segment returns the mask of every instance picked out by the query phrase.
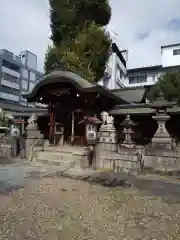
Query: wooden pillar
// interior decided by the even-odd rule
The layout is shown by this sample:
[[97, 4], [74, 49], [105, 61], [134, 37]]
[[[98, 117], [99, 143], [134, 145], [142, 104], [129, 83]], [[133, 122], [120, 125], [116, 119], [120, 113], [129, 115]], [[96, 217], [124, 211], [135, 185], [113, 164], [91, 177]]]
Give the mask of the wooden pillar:
[[71, 128], [72, 126], [71, 133], [71, 144], [75, 143], [74, 142], [74, 120], [75, 122], [74, 110], [72, 113], [72, 124]]
[[54, 136], [55, 124], [54, 109], [54, 105], [50, 105], [50, 118], [49, 133], [49, 142], [50, 144], [54, 144]]

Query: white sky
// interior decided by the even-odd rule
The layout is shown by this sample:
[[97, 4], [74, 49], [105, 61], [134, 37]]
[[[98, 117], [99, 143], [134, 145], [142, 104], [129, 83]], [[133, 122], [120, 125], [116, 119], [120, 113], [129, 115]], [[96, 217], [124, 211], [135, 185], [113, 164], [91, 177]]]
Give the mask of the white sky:
[[[160, 46], [163, 45], [180, 42], [180, 0], [128, 0], [124, 1], [120, 0], [109, 0], [112, 7], [112, 18], [109, 27], [111, 29], [118, 34], [117, 37], [117, 42], [120, 49], [129, 49], [129, 58], [128, 67], [130, 68], [161, 64], [160, 57]], [[50, 43], [49, 36], [50, 36], [49, 21], [48, 0], [0, 0], [0, 48], [4, 48], [18, 55], [23, 50], [29, 49], [38, 56], [38, 65], [39, 69], [43, 70], [44, 55], [48, 45]]]

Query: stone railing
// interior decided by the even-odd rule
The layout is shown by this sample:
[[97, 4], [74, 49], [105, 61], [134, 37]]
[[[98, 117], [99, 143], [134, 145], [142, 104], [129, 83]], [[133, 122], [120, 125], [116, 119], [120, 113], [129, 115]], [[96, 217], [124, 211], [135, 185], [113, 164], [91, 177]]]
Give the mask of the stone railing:
[[102, 125], [99, 132], [99, 137], [97, 145], [95, 146], [96, 164], [96, 168], [101, 168], [110, 169], [116, 172], [140, 172], [146, 169], [151, 170], [157, 172], [164, 172], [169, 174], [176, 172], [180, 173], [180, 149], [179, 144], [174, 144], [167, 132], [165, 128], [160, 127], [152, 140], [152, 142], [144, 146], [135, 145], [131, 139], [131, 129], [127, 126], [128, 131], [124, 131], [125, 137], [123, 144], [117, 143], [116, 134], [116, 130], [113, 125], [109, 123], [108, 125]]
[[99, 132], [99, 137], [98, 142], [95, 148], [96, 161], [96, 169], [100, 168], [113, 170], [115, 172], [121, 172], [136, 173], [142, 171], [143, 167], [143, 155], [144, 151], [141, 148], [134, 145], [130, 138], [130, 131], [125, 132], [127, 135], [123, 144], [117, 144], [116, 134], [116, 130], [113, 123], [114, 122], [112, 116], [108, 117], [106, 113], [106, 118], [108, 119], [107, 124], [102, 124], [102, 125]]

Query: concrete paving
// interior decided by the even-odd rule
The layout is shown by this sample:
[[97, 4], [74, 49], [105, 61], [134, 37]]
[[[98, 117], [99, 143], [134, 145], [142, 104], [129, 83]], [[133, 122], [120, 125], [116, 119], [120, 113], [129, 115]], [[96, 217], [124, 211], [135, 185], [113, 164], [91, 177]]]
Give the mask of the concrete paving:
[[46, 176], [49, 176], [54, 175], [60, 171], [59, 167], [50, 167], [38, 166], [27, 163], [12, 163], [14, 164], [4, 165], [0, 165], [0, 194], [7, 194], [12, 191], [25, 186], [26, 183], [31, 180], [35, 180], [40, 179]]
[[[12, 191], [25, 186], [28, 181], [36, 180], [44, 178], [53, 177], [61, 177], [61, 172], [68, 169], [62, 169], [57, 166], [41, 166], [28, 163], [22, 162], [22, 160], [12, 164], [0, 165], [0, 194], [8, 194]], [[132, 187], [138, 189], [151, 196], [159, 196], [164, 198], [168, 201], [180, 201], [180, 182], [177, 177], [175, 181], [170, 177], [163, 179], [157, 175], [153, 177], [152, 174], [149, 178], [146, 174], [146, 177], [130, 176], [128, 181]], [[68, 170], [69, 174], [76, 175], [82, 175], [83, 171], [85, 175], [92, 174], [92, 170], [85, 170], [70, 169]]]

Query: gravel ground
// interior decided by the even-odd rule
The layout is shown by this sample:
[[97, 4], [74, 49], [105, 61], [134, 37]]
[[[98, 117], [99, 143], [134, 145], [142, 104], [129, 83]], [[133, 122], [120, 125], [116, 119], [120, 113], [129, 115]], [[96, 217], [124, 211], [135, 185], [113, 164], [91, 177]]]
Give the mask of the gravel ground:
[[23, 240], [27, 239], [44, 240], [91, 240], [95, 239], [102, 240], [126, 240], [160, 240], [169, 239], [176, 240], [180, 239], [180, 201], [168, 200], [162, 197], [153, 196], [142, 190], [139, 190], [133, 187], [125, 188], [109, 188], [90, 184], [86, 182], [65, 178], [55, 178], [44, 179], [31, 181], [23, 188], [13, 192], [7, 196], [3, 195], [0, 196], [0, 240]]

